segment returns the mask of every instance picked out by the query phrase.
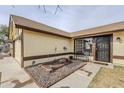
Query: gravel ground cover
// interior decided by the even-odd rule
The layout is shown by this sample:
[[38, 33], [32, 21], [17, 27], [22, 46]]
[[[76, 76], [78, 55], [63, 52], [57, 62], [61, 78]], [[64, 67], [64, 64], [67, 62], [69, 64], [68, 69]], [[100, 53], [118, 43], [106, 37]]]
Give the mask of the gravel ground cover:
[[[40, 64], [34, 66], [26, 67], [25, 69], [26, 71], [32, 78], [39, 87], [45, 87], [45, 88], [49, 87], [54, 84], [56, 83], [62, 79], [63, 79], [67, 76], [71, 74], [75, 71], [84, 66], [85, 64], [86, 66], [86, 62], [84, 62], [80, 60], [72, 60], [72, 63], [71, 63], [60, 68], [51, 73], [47, 71], [41, 67], [37, 66]], [[53, 64], [51, 63], [52, 64], [47, 64], [49, 65]]]

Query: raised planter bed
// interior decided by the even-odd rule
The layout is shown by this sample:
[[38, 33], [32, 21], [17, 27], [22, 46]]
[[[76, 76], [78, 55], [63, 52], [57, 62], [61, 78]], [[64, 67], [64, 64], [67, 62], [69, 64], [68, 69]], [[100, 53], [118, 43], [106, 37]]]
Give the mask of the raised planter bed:
[[71, 61], [66, 58], [62, 58], [60, 59], [55, 60], [52, 62], [47, 63], [43, 64], [39, 64], [39, 66], [38, 64], [39, 68], [42, 68], [51, 73], [52, 72], [62, 67], [71, 63], [73, 63]]
[[[48, 62], [44, 64], [39, 64], [34, 66], [26, 67], [25, 69], [26, 71], [32, 78], [39, 87], [45, 87], [45, 88], [49, 87], [54, 84], [63, 79], [74, 72], [75, 71], [77, 70], [87, 64], [85, 63], [87, 62], [84, 62], [80, 60], [70, 60], [73, 61], [68, 64], [62, 66], [63, 61], [62, 63], [61, 62], [57, 60], [56, 61], [54, 60], [55, 61]], [[50, 66], [52, 66], [56, 68], [58, 68], [50, 73], [50, 71], [47, 71]], [[62, 64], [60, 64], [57, 66], [56, 65], [58, 61], [58, 64], [59, 62]]]

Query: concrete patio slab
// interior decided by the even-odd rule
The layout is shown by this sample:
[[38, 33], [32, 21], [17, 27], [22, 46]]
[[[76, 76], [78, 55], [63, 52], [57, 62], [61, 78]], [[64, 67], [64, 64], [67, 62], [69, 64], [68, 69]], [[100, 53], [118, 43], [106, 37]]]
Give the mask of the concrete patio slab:
[[1, 78], [1, 87], [4, 88], [12, 88], [16, 87], [17, 88], [22, 88], [24, 87], [27, 88], [25, 87], [30, 88], [30, 87], [33, 88], [38, 87], [30, 78], [26, 72], [21, 68], [20, 69], [20, 65], [16, 62], [16, 60], [11, 57], [5, 57], [2, 59], [0, 59], [0, 72], [2, 73]]

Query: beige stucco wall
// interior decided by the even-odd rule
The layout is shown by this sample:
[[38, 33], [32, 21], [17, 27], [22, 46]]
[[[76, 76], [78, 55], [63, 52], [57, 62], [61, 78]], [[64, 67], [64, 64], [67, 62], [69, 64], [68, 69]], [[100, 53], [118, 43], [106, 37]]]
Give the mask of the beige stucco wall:
[[[19, 62], [17, 63], [21, 64], [21, 39], [19, 39], [15, 41], [15, 59]], [[15, 31], [15, 36], [16, 38], [20, 36], [22, 31], [22, 29], [20, 29], [16, 28]], [[16, 33], [18, 30], [18, 34]]]
[[[15, 25], [15, 24], [13, 20], [12, 21], [12, 17], [9, 24], [9, 40], [14, 40], [15, 38], [15, 30], [16, 32], [15, 28], [16, 30]], [[14, 45], [10, 44], [10, 52], [12, 56], [13, 54], [13, 46]]]
[[19, 63], [20, 65], [21, 63], [21, 40], [17, 40], [16, 42], [15, 40], [15, 58]]
[[113, 59], [113, 64], [117, 66], [124, 66], [124, 60], [120, 59]]
[[71, 51], [74, 52], [74, 38], [72, 38], [71, 41]]
[[[113, 56], [124, 56], [124, 32], [116, 32], [114, 33], [113, 34]], [[114, 57], [113, 62], [113, 63], [117, 65], [117, 64], [120, 65], [118, 64], [123, 65], [124, 65], [124, 60], [122, 59], [115, 59]], [[120, 37], [120, 42], [115, 38]]]
[[[27, 30], [23, 30], [24, 32], [24, 55], [25, 57], [30, 56], [35, 56], [40, 55], [51, 54], [60, 53], [73, 52], [73, 46], [72, 48], [73, 43], [73, 40], [68, 38], [63, 37], [49, 34], [44, 33], [40, 33]], [[47, 58], [37, 59], [26, 61], [24, 61], [24, 65], [25, 67], [28, 66], [32, 65], [33, 60], [34, 61], [36, 62], [35, 64], [41, 63], [49, 61], [60, 58], [64, 57], [68, 57], [71, 55], [62, 55], [64, 56], [59, 56]], [[67, 49], [66, 52], [63, 48], [64, 46], [68, 48]], [[57, 49], [56, 53], [55, 51], [55, 46]]]
[[[115, 32], [117, 33], [113, 33], [113, 55], [124, 56], [124, 32]], [[120, 37], [121, 41], [120, 42], [115, 39], [118, 37]]]
[[[48, 54], [63, 53], [69, 52], [73, 52], [72, 49], [71, 44], [72, 46], [71, 39], [67, 38], [54, 35], [44, 33], [40, 33], [26, 30], [24, 30], [24, 54], [25, 58], [27, 56], [34, 56]], [[67, 49], [66, 52], [63, 48], [64, 46], [68, 48]], [[57, 48], [56, 53], [55, 51], [55, 47]]]
[[22, 30], [22, 29], [15, 28], [15, 32], [14, 37], [19, 39], [16, 40], [15, 43], [15, 58], [20, 65], [21, 63], [21, 39], [17, 38], [20, 36], [21, 36]]

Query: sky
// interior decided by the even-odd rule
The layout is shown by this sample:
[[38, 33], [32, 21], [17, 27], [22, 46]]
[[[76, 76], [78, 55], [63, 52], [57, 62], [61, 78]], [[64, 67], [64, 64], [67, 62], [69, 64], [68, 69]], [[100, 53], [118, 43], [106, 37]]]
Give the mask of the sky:
[[82, 30], [99, 26], [108, 24], [117, 22], [124, 21], [124, 6], [118, 5], [113, 6], [111, 5], [109, 6], [105, 5], [101, 6], [95, 5], [70, 5], [66, 6], [64, 5], [60, 5], [62, 11], [58, 9], [57, 13], [55, 15], [55, 11], [57, 6], [55, 5], [50, 6], [46, 5], [45, 7], [46, 11], [46, 14], [44, 11], [43, 6], [40, 6], [40, 8], [38, 8], [38, 5], [25, 5], [17, 6], [19, 5], [13, 6], [7, 5], [9, 6], [4, 5], [0, 5], [0, 24], [4, 24], [8, 25], [9, 21], [9, 15], [12, 14], [25, 17], [26, 18], [37, 21], [44, 24], [69, 32], [72, 32]]

